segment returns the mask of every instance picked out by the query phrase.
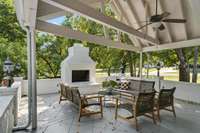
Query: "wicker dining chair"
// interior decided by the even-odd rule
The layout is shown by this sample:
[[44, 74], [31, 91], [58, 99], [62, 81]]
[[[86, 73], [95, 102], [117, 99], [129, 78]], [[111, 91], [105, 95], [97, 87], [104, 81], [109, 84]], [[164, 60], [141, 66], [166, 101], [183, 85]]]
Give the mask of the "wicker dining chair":
[[[166, 110], [172, 112], [173, 112], [174, 117], [176, 117], [176, 115], [174, 105], [174, 93], [176, 89], [176, 87], [174, 87], [170, 89], [161, 89], [158, 95], [158, 96], [155, 100], [155, 106], [157, 113], [158, 120], [161, 121], [160, 118], [160, 110]], [[169, 108], [170, 106], [171, 108], [171, 109]]]
[[[142, 116], [146, 116], [152, 119], [154, 124], [156, 124], [156, 122], [154, 114], [154, 100], [155, 92], [150, 92], [146, 93], [139, 93], [138, 96], [137, 95], [134, 101], [134, 97], [131, 101], [130, 98], [123, 100], [120, 99], [120, 97], [116, 98], [115, 117], [116, 120], [118, 116], [120, 117], [128, 120], [133, 118], [135, 122], [136, 130], [138, 130], [138, 128], [137, 117]], [[130, 112], [133, 115], [126, 117], [120, 116], [118, 113], [118, 108], [121, 108], [126, 110]]]
[[66, 85], [65, 87], [64, 83], [61, 82], [59, 83], [60, 89], [59, 93], [60, 91], [59, 105], [61, 102], [62, 101], [67, 100], [67, 96], [66, 93], [67, 95], [66, 89]]
[[[83, 116], [88, 116], [97, 114], [101, 114], [101, 117], [103, 117], [103, 111], [102, 98], [103, 96], [96, 94], [98, 95], [90, 94], [92, 95], [86, 94], [88, 95], [83, 95], [81, 96], [79, 91], [78, 88], [73, 88], [72, 91], [73, 101], [72, 101], [76, 106], [77, 104], [77, 106], [79, 110], [79, 116], [78, 120], [80, 123], [80, 118]], [[91, 107], [92, 106], [99, 106], [100, 110], [96, 111], [94, 111], [87, 108]], [[89, 100], [92, 100], [92, 102], [89, 102]]]
[[[78, 121], [80, 121], [80, 118], [83, 116], [87, 116], [97, 114], [101, 114], [101, 117], [103, 117], [103, 113], [102, 98], [103, 96], [96, 94], [97, 95], [93, 94], [89, 95], [90, 94], [85, 95], [81, 95], [79, 91], [78, 87], [73, 87], [67, 86], [62, 83], [60, 83], [60, 98], [59, 103], [64, 100], [67, 100], [74, 104], [78, 108], [79, 112], [79, 116]], [[96, 111], [92, 111], [87, 108], [91, 107], [92, 106], [99, 106], [100, 110]], [[92, 102], [89, 102], [89, 100], [92, 100]]]

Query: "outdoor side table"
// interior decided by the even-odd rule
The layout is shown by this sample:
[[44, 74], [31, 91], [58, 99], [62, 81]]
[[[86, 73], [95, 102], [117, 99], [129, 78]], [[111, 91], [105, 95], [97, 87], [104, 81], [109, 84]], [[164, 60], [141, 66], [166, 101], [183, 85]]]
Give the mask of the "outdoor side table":
[[[121, 94], [115, 91], [107, 90], [103, 90], [101, 91], [100, 91], [97, 93], [104, 96], [104, 106], [109, 107], [113, 107], [115, 104], [114, 100], [113, 102], [114, 97], [119, 95]], [[107, 97], [109, 98], [106, 98]], [[109, 103], [106, 103], [107, 102]], [[107, 105], [108, 104], [110, 105]]]

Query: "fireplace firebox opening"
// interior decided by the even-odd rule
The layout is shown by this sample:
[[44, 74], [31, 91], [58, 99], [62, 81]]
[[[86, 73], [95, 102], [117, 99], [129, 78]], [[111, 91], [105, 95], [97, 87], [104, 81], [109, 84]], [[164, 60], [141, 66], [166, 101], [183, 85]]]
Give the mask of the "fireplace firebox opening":
[[90, 78], [89, 80], [89, 74], [90, 76], [89, 71], [90, 70], [72, 70], [72, 82], [89, 82]]

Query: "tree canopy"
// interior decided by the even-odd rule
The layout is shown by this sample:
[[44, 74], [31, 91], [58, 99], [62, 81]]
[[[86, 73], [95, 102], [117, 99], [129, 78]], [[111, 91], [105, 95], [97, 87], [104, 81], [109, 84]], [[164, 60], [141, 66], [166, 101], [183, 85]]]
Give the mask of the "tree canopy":
[[[56, 78], [60, 76], [60, 64], [63, 59], [67, 57], [68, 53], [67, 48], [71, 47], [75, 42], [81, 42], [86, 46], [90, 48], [90, 55], [97, 63], [97, 68], [104, 69], [110, 74], [112, 69], [119, 69], [121, 67], [125, 70], [129, 71], [131, 76], [137, 76], [139, 71], [136, 71], [139, 65], [139, 54], [134, 52], [110, 48], [96, 44], [67, 38], [59, 37], [49, 34], [39, 32], [41, 33], [37, 33], [36, 39], [37, 67], [37, 74], [38, 78]], [[15, 11], [13, 7], [12, 0], [0, 0], [0, 66], [0, 80], [3, 76], [3, 63], [8, 56], [15, 64], [18, 63], [22, 66], [20, 70], [21, 71], [15, 70], [15, 74], [19, 74], [25, 78], [27, 73], [26, 40], [26, 33], [20, 27], [17, 21]], [[200, 60], [197, 58], [193, 58], [195, 53], [198, 57], [198, 49], [188, 48], [183, 49], [171, 50], [166, 50], [158, 52], [151, 52], [142, 55], [144, 56], [143, 64], [149, 63], [155, 65], [159, 61], [163, 62], [166, 67], [175, 66], [179, 66], [180, 71], [180, 77], [183, 76], [187, 77], [189, 65], [194, 63], [194, 66], [199, 63]], [[130, 39], [128, 35], [115, 30], [104, 26], [95, 22], [79, 16], [71, 15], [73, 16], [66, 16], [62, 24], [63, 25], [79, 31], [95, 35], [108, 37], [113, 40], [119, 40], [130, 45], [134, 45]], [[113, 18], [117, 18], [110, 8], [109, 6], [105, 6], [104, 14]], [[180, 80], [188, 81], [188, 78], [180, 78]], [[181, 75], [184, 71], [187, 73], [187, 75]], [[150, 61], [146, 60], [149, 58]]]

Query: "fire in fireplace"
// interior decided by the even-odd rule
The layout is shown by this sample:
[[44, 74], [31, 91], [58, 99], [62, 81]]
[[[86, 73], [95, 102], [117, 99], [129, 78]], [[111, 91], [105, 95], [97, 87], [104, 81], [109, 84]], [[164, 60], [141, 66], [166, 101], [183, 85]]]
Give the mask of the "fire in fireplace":
[[90, 73], [89, 75], [89, 70], [72, 70], [72, 82], [89, 82], [90, 78], [89, 77]]

